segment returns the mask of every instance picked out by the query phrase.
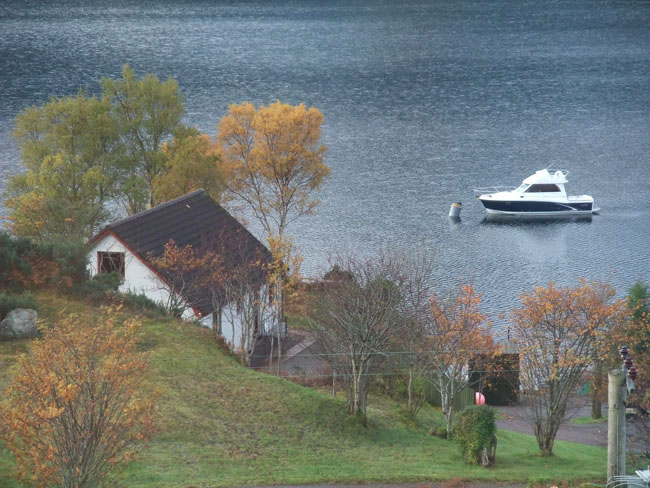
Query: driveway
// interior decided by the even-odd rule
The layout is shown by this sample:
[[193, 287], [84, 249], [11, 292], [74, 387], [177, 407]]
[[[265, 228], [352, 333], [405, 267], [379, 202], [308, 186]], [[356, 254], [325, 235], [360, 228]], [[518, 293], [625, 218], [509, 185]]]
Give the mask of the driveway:
[[[602, 410], [604, 421], [577, 425], [569, 421], [563, 424], [559, 429], [556, 439], [603, 447], [607, 447], [607, 405], [603, 403]], [[508, 430], [533, 435], [533, 430], [529, 418], [529, 410], [523, 405], [496, 407], [500, 415], [497, 421], [497, 427], [504, 430]], [[627, 421], [626, 426], [628, 441], [628, 448], [638, 451], [643, 449], [642, 433], [639, 428], [637, 422]], [[575, 408], [572, 418], [590, 417], [591, 413], [591, 405], [583, 405]], [[646, 424], [649, 419], [645, 419]]]

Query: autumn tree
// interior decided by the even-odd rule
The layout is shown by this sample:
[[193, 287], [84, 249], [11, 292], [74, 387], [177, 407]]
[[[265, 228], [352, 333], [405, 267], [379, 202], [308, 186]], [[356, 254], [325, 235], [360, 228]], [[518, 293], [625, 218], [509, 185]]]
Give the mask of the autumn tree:
[[154, 197], [154, 179], [163, 173], [165, 168], [165, 156], [163, 152], [163, 145], [181, 125], [181, 118], [184, 112], [183, 100], [176, 81], [172, 78], [162, 83], [154, 74], [148, 74], [141, 79], [137, 78], [132, 68], [127, 63], [122, 70], [122, 79], [114, 79], [104, 78], [101, 83], [103, 100], [110, 103], [112, 117], [119, 129], [120, 138], [126, 152], [128, 172], [120, 185], [125, 207], [130, 216], [158, 203]]
[[115, 465], [132, 457], [134, 447], [152, 432], [153, 400], [144, 393], [142, 385], [147, 368], [147, 358], [137, 351], [137, 334], [140, 324], [134, 320], [121, 321], [115, 310], [104, 310], [99, 316], [61, 315], [53, 327], [44, 331], [44, 340], [34, 342], [30, 355], [19, 359], [18, 368], [1, 407], [1, 436], [17, 461], [19, 478], [29, 482], [35, 482], [40, 486], [59, 486], [69, 488], [97, 487], [104, 482]]
[[606, 382], [607, 375], [605, 371], [620, 365], [620, 357], [616, 347], [612, 347], [612, 344], [622, 343], [624, 335], [624, 327], [628, 320], [629, 316], [624, 300], [616, 299], [616, 290], [608, 283], [596, 281], [592, 282], [580, 281], [580, 285], [583, 289], [583, 293], [577, 303], [577, 312], [590, 327], [595, 332], [594, 350], [592, 356], [591, 367], [588, 373], [588, 377], [591, 381], [592, 418], [598, 419], [602, 417], [602, 403], [605, 399], [607, 391]]
[[205, 234], [200, 244], [179, 246], [172, 240], [166, 243], [163, 254], [150, 258], [151, 264], [164, 279], [160, 284], [161, 290], [166, 298], [166, 309], [182, 318], [190, 309], [211, 310], [215, 333], [219, 338], [228, 326], [231, 333], [233, 350], [240, 356], [243, 363], [249, 365], [257, 338], [263, 333], [273, 333], [279, 323], [277, 290], [280, 285], [280, 277], [288, 274], [280, 270], [271, 252], [262, 246], [253, 246], [247, 231], [242, 230], [233, 234]]
[[[287, 226], [295, 219], [312, 213], [318, 201], [314, 196], [330, 173], [330, 169], [323, 161], [327, 148], [319, 143], [323, 116], [319, 110], [312, 107], [308, 109], [302, 104], [295, 106], [278, 101], [266, 106], [260, 106], [257, 110], [252, 103], [233, 104], [229, 106], [228, 112], [220, 121], [217, 128], [217, 141], [220, 145], [227, 170], [227, 190], [234, 200], [252, 214], [265, 231], [268, 244], [275, 246], [274, 261], [278, 262], [296, 254], [292, 239], [286, 233]], [[279, 278], [284, 284], [279, 291], [282, 295], [288, 293], [287, 284], [293, 281], [290, 276]], [[277, 328], [277, 351], [281, 351], [281, 333]], [[284, 298], [280, 294], [278, 312], [281, 317]], [[298, 271], [293, 267], [294, 277]]]
[[178, 246], [174, 240], [170, 239], [165, 245], [162, 255], [151, 256], [149, 261], [163, 279], [157, 282], [164, 299], [164, 307], [172, 315], [179, 318], [185, 316], [188, 311], [201, 305], [211, 298], [208, 294], [207, 282], [211, 279], [216, 279], [216, 272], [221, 269], [221, 259], [215, 254], [207, 252], [203, 249], [195, 248], [191, 245]]
[[216, 167], [211, 166], [215, 143], [206, 148], [206, 138], [194, 133], [192, 138], [182, 137], [165, 152], [162, 148], [174, 132], [188, 135], [192, 131], [183, 128], [180, 121], [184, 108], [177, 84], [172, 78], [162, 84], [152, 73], [138, 80], [131, 68], [125, 65], [122, 80], [103, 79], [101, 99], [90, 97], [83, 91], [74, 96], [54, 98], [42, 106], [28, 108], [17, 116], [14, 134], [21, 149], [22, 161], [27, 171], [12, 178], [8, 185], [6, 206], [10, 209], [9, 223], [13, 234], [32, 237], [42, 242], [61, 238], [87, 240], [104, 224], [117, 202], [121, 202], [130, 215], [157, 203], [154, 193], [154, 180], [169, 172], [173, 174], [159, 182], [161, 196], [194, 185], [199, 177], [213, 193]]
[[163, 144], [162, 151], [164, 158], [164, 170], [153, 178], [152, 185], [154, 202], [161, 203], [176, 198], [199, 189], [205, 189], [216, 202], [221, 201], [226, 181], [226, 175], [224, 166], [219, 155], [219, 147], [207, 134], [203, 134], [194, 128], [179, 128], [176, 132], [172, 141]]
[[323, 162], [327, 148], [319, 143], [323, 116], [319, 110], [312, 107], [308, 109], [302, 104], [294, 106], [277, 101], [267, 106], [261, 106], [257, 109], [250, 103], [234, 104], [229, 106], [228, 112], [220, 121], [217, 128], [217, 140], [222, 147], [225, 160], [230, 168], [227, 190], [246, 207], [259, 222], [268, 236], [283, 236], [289, 223], [301, 216], [310, 214], [318, 202], [314, 196], [331, 171]]
[[[646, 409], [650, 409], [650, 295], [648, 284], [643, 281], [636, 281], [628, 291], [626, 301], [630, 315], [630, 319], [625, 328], [620, 343], [630, 345], [635, 365], [641, 373], [635, 383], [637, 389], [636, 397]], [[650, 453], [650, 437], [647, 445]]]
[[335, 373], [344, 383], [348, 405], [348, 414], [358, 416], [365, 425], [368, 390], [376, 375], [386, 363], [388, 354], [405, 324], [400, 311], [400, 303], [403, 299], [402, 287], [404, 280], [399, 266], [390, 255], [381, 255], [374, 259], [364, 260], [353, 258], [341, 259], [336, 263], [342, 271], [339, 275], [340, 279], [324, 283], [313, 304], [310, 321], [315, 337], [326, 353], [325, 358]]
[[546, 288], [538, 287], [532, 292], [521, 296], [521, 307], [513, 310], [512, 323], [513, 340], [520, 353], [520, 377], [530, 409], [534, 433], [543, 456], [550, 456], [558, 429], [569, 413], [570, 397], [586, 378], [586, 373], [602, 343], [605, 324], [617, 322], [621, 309], [620, 304], [612, 299], [604, 284], [582, 282], [576, 287], [556, 287], [552, 282]]
[[9, 182], [6, 205], [11, 211], [11, 231], [17, 235], [28, 236], [41, 241], [63, 237], [84, 240], [91, 236], [103, 223], [108, 215], [105, 206], [118, 192], [117, 182], [122, 172], [120, 162], [123, 154], [118, 137], [118, 129], [110, 114], [110, 107], [108, 103], [80, 92], [75, 96], [54, 98], [42, 107], [31, 106], [17, 116], [14, 134], [21, 149], [22, 161], [28, 171], [15, 177]]
[[[232, 329], [233, 347], [240, 356], [243, 364], [250, 365], [256, 342], [261, 333], [272, 334], [278, 325], [278, 318], [275, 312], [276, 304], [275, 281], [270, 268], [272, 261], [270, 254], [261, 250], [252, 251], [243, 246], [241, 240], [236, 244], [231, 243], [228, 249], [223, 249], [221, 253], [223, 265], [220, 270], [214, 270], [215, 275], [209, 284], [213, 296], [219, 297], [215, 307]], [[239, 343], [234, 343], [236, 325], [240, 330]]]
[[[207, 233], [197, 251], [204, 256], [209, 264], [205, 273], [199, 276], [200, 280], [199, 284], [210, 296], [212, 309], [215, 316], [215, 332], [219, 337], [229, 327], [233, 350], [238, 354], [244, 364], [250, 365], [256, 341], [261, 334], [270, 334], [277, 325], [277, 296], [275, 292], [277, 283], [273, 267], [274, 263], [272, 253], [266, 248], [250, 238], [250, 234], [244, 228], [232, 233], [211, 235]], [[239, 332], [239, 341], [235, 339]]]
[[425, 374], [435, 389], [440, 393], [442, 411], [446, 420], [447, 435], [451, 438], [452, 426], [455, 410], [454, 403], [459, 393], [472, 384], [468, 366], [481, 364], [483, 358], [488, 357], [497, 352], [487, 323], [486, 316], [480, 312], [480, 296], [469, 283], [460, 287], [450, 298], [442, 298], [435, 295], [431, 298], [430, 313], [426, 323], [426, 335], [423, 340], [423, 346], [428, 352], [428, 362]]
[[299, 287], [302, 279], [300, 274], [303, 258], [297, 251], [292, 236], [268, 236], [268, 245], [270, 253], [270, 260], [265, 267], [267, 274], [267, 281], [269, 288], [272, 292], [274, 305], [272, 308], [275, 337], [275, 341], [272, 345], [270, 357], [276, 359], [276, 374], [280, 374], [282, 355], [282, 348], [284, 313], [284, 304], [286, 300], [296, 300]]

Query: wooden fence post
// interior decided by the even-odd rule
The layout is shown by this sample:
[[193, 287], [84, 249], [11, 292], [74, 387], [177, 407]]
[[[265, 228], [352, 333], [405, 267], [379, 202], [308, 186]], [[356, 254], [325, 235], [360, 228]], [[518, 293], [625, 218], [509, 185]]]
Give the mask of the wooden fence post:
[[625, 457], [626, 443], [625, 420], [625, 403], [627, 390], [626, 385], [626, 372], [620, 368], [609, 371], [608, 376], [608, 446], [607, 479], [610, 480], [613, 476], [625, 475]]

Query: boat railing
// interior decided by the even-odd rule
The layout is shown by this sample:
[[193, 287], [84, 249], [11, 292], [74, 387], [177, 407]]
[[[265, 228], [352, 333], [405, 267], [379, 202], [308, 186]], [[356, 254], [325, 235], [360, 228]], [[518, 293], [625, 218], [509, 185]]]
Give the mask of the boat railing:
[[509, 191], [513, 189], [511, 186], [489, 186], [487, 187], [481, 187], [473, 189], [474, 194], [478, 196], [485, 194], [496, 193], [504, 191]]

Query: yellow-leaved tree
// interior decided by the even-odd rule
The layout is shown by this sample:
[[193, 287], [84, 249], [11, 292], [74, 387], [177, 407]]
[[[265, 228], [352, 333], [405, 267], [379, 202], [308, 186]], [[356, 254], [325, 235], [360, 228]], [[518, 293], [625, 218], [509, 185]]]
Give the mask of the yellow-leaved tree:
[[61, 315], [53, 327], [44, 330], [44, 339], [35, 341], [30, 353], [19, 358], [17, 371], [1, 405], [0, 416], [2, 420], [0, 434], [17, 461], [19, 478], [42, 486], [95, 487], [104, 481], [114, 465], [132, 457], [134, 444], [146, 439], [153, 431], [154, 399], [143, 391], [142, 385], [148, 364], [147, 356], [137, 351], [136, 344], [139, 322], [132, 319], [123, 322], [115, 309], [105, 309], [97, 316]]
[[521, 296], [521, 306], [513, 311], [513, 340], [520, 353], [520, 378], [531, 413], [531, 421], [538, 445], [543, 456], [550, 456], [558, 429], [568, 416], [572, 407], [571, 400], [578, 387], [590, 379], [594, 380], [595, 388], [599, 389], [597, 373], [591, 379], [588, 373], [590, 365], [595, 365], [596, 373], [602, 366], [597, 359], [603, 357], [609, 342], [607, 338], [614, 336], [616, 330], [628, 319], [624, 301], [615, 299], [615, 292], [607, 283], [581, 281], [577, 287], [558, 287], [551, 283], [546, 287], [536, 287], [534, 291]]
[[279, 325], [282, 321], [284, 297], [290, 292], [290, 285], [298, 280], [300, 259], [293, 245], [293, 240], [286, 232], [288, 224], [302, 216], [312, 214], [319, 201], [315, 195], [330, 174], [330, 169], [323, 161], [328, 148], [320, 143], [323, 115], [318, 109], [302, 104], [295, 106], [277, 101], [268, 105], [256, 108], [252, 103], [232, 104], [217, 126], [217, 138], [227, 172], [226, 187], [236, 206], [240, 205], [254, 217], [263, 228], [276, 265], [271, 274], [277, 274], [276, 287], [277, 305], [277, 360], [280, 364], [281, 336]]
[[194, 128], [178, 128], [171, 143], [163, 143], [162, 150], [165, 159], [164, 170], [153, 178], [152, 189], [154, 203], [159, 204], [202, 188], [206, 190], [215, 201], [222, 201], [222, 195], [227, 177], [225, 169], [220, 157], [220, 148], [207, 134], [203, 134]]
[[224, 158], [230, 169], [227, 187], [228, 191], [251, 211], [269, 236], [284, 236], [287, 225], [298, 217], [311, 213], [318, 202], [314, 195], [329, 175], [331, 170], [323, 162], [327, 147], [319, 144], [323, 114], [314, 107], [307, 108], [302, 104], [295, 106], [277, 101], [267, 106], [260, 106], [257, 110], [252, 103], [233, 104], [229, 106], [227, 115], [222, 118], [218, 125], [217, 141], [222, 146]]

